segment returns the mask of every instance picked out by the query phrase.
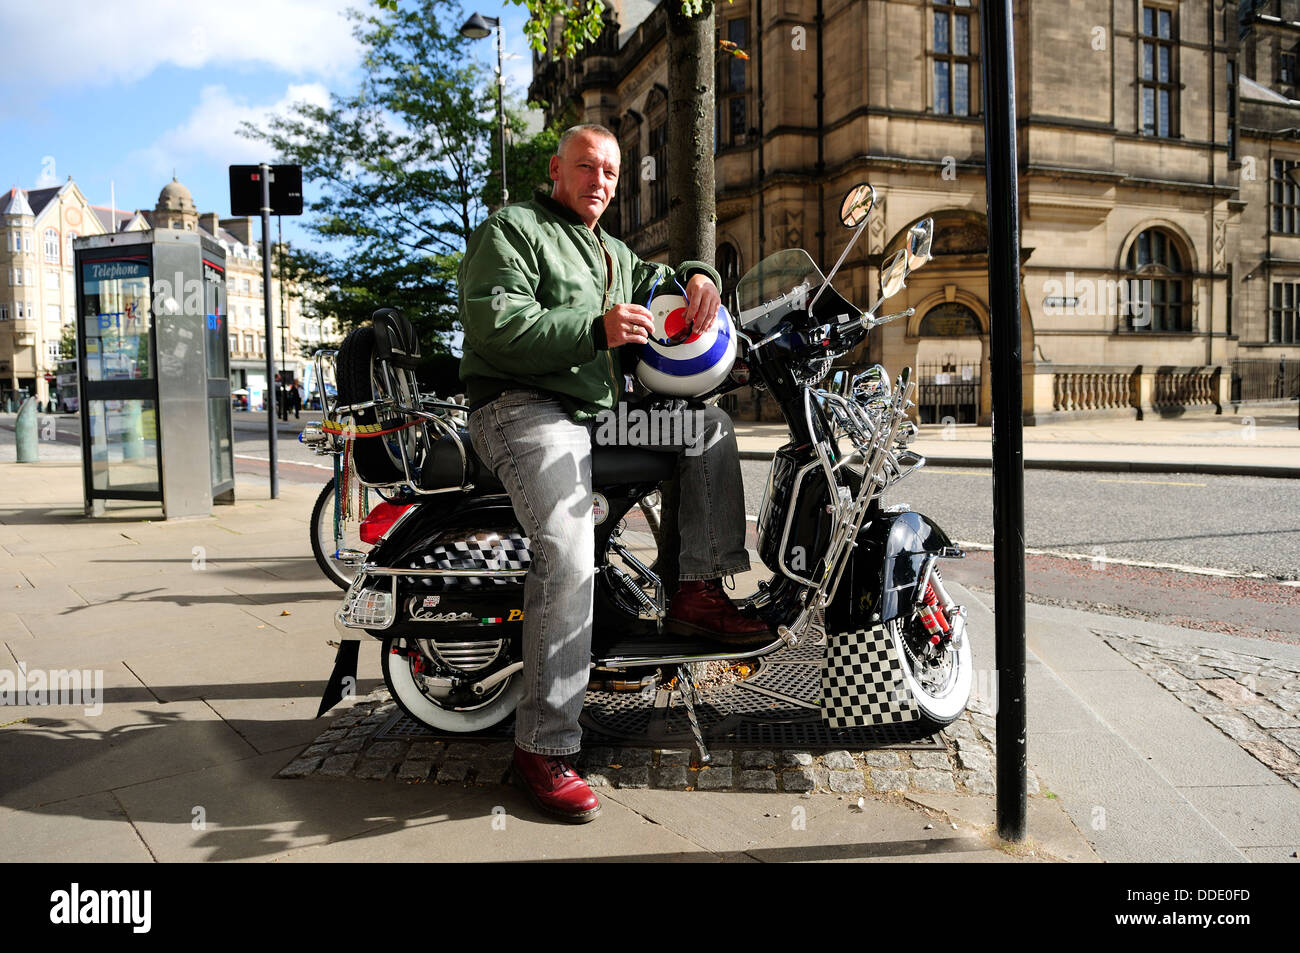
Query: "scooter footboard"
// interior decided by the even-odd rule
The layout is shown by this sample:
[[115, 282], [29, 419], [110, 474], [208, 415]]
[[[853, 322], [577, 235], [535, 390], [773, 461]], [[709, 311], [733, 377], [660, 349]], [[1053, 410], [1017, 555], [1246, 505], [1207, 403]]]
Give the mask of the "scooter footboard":
[[822, 673], [822, 717], [828, 726], [838, 728], [868, 727], [913, 722], [921, 716], [914, 697], [906, 682], [895, 642], [885, 625], [877, 624], [870, 627], [828, 635]]

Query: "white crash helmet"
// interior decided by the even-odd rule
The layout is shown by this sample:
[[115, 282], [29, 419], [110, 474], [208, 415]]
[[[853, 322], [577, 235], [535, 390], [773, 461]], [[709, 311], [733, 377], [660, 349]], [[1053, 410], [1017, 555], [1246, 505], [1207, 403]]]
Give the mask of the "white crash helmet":
[[649, 306], [655, 322], [654, 334], [646, 344], [641, 346], [640, 362], [637, 366], [636, 375], [643, 385], [653, 392], [673, 397], [699, 397], [716, 388], [729, 374], [736, 357], [736, 331], [730, 314], [720, 305], [712, 327], [702, 334], [694, 332], [678, 343], [668, 343], [684, 329], [687, 301], [683, 296], [666, 294], [654, 297]]

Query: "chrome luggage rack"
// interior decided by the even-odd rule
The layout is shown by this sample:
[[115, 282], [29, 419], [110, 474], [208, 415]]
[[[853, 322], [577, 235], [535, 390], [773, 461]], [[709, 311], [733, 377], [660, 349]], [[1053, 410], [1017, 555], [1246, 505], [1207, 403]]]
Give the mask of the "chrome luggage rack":
[[[359, 411], [374, 408], [382, 420], [385, 412], [407, 419], [406, 427], [415, 427], [415, 447], [408, 447], [408, 440], [395, 441], [402, 462], [403, 478], [397, 481], [368, 481], [358, 473], [358, 481], [364, 486], [374, 488], [402, 488], [419, 496], [471, 490], [474, 484], [468, 480], [468, 456], [458, 430], [466, 421], [469, 408], [465, 405], [420, 394], [415, 375], [408, 371], [395, 371], [386, 360], [376, 359], [375, 367], [382, 374], [385, 395], [375, 399], [349, 404], [339, 404], [337, 394], [337, 349], [319, 349], [313, 357], [321, 392], [323, 421], [306, 426], [298, 439], [318, 455], [338, 455], [344, 452], [349, 439], [372, 439], [357, 433], [352, 415]], [[461, 478], [455, 485], [425, 489], [420, 482], [420, 468], [439, 438], [430, 431], [449, 437], [457, 450], [461, 466]], [[335, 397], [331, 398], [325, 386], [327, 369], [336, 386]], [[329, 424], [337, 424], [340, 429], [328, 429]]]
[[[798, 480], [813, 471], [820, 471], [827, 483], [832, 532], [827, 550], [810, 577], [795, 576], [785, 568], [784, 554], [779, 559], [784, 573], [807, 586], [802, 597], [804, 606], [793, 622], [777, 631], [793, 647], [809, 633], [819, 640], [824, 637], [823, 612], [832, 601], [869, 507], [884, 489], [925, 464], [924, 458], [905, 448], [918, 431], [907, 415], [916, 386], [909, 367], [903, 369], [892, 392], [885, 370], [879, 364], [853, 377], [847, 396], [809, 387], [805, 394], [805, 420], [818, 457], [801, 469]], [[862, 479], [856, 495], [836, 477], [838, 472], [853, 463], [862, 464]], [[788, 519], [778, 551], [785, 554], [791, 526]], [[842, 452], [840, 444], [846, 440], [853, 448], [851, 452]]]

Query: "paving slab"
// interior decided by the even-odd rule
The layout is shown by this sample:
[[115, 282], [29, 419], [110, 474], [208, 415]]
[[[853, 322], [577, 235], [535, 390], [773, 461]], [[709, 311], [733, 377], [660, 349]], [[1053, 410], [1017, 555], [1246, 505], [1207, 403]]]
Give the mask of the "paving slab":
[[0, 806], [27, 808], [253, 756], [254, 749], [202, 702], [182, 702], [164, 705], [106, 705], [99, 716], [87, 717], [78, 713], [75, 717], [35, 716], [0, 730], [0, 761], [6, 768], [0, 775]]
[[[209, 696], [230, 698], [267, 697], [267, 692], [257, 686], [274, 683], [277, 690], [296, 685], [299, 689], [289, 697], [307, 698], [329, 676], [333, 656], [327, 643], [328, 634], [288, 635], [268, 629], [250, 631], [184, 652], [159, 651], [152, 645], [143, 646], [139, 653], [127, 653], [126, 659], [136, 673], [165, 701]], [[227, 686], [230, 690], [218, 690], [218, 686]]]
[[30, 639], [34, 638], [31, 632], [25, 625], [17, 613], [12, 612], [0, 611], [0, 639]]
[[25, 584], [0, 589], [0, 610], [12, 612], [22, 615], [28, 612], [40, 613], [86, 606], [86, 601], [68, 585], [66, 576], [61, 582], [39, 587]]
[[695, 791], [688, 794], [666, 791], [617, 789], [607, 796], [690, 840], [733, 859], [751, 859], [765, 862], [842, 860], [873, 861], [894, 859], [989, 860], [1010, 859], [979, 839], [937, 826], [918, 812], [898, 802], [866, 795], [863, 811], [856, 811], [857, 798], [826, 795]]
[[1085, 700], [1089, 708], [1120, 737], [1127, 741], [1167, 782], [1177, 787], [1188, 785], [1289, 785], [1219, 730], [1156, 683], [1145, 673], [1135, 668], [1129, 672], [1066, 671], [1058, 673], [1070, 689]]
[[1179, 792], [1236, 845], [1243, 850], [1250, 848], [1277, 848], [1286, 853], [1300, 851], [1300, 790], [1289, 783], [1278, 786], [1227, 786], [1183, 787]]
[[89, 634], [100, 634], [122, 629], [139, 632], [146, 626], [153, 632], [163, 632], [188, 626], [198, 613], [220, 615], [232, 620], [239, 618], [239, 609], [233, 598], [223, 603], [214, 599], [195, 612], [195, 605], [178, 605], [163, 586], [152, 589], [140, 589], [122, 593], [121, 599], [78, 607], [73, 606], [57, 611], [25, 611], [19, 612], [25, 625], [37, 639], [65, 634], [71, 631], [81, 631]]
[[1262, 848], [1244, 848], [1243, 852], [1251, 862], [1260, 863], [1289, 863], [1293, 864], [1300, 863], [1300, 852], [1278, 847], [1266, 847]]
[[955, 830], [945, 823], [932, 821], [914, 809], [893, 804], [871, 806], [871, 799], [867, 798], [867, 808], [860, 812], [853, 809], [854, 799], [846, 798], [838, 808], [818, 817], [815, 830], [786, 830], [760, 845], [747, 851], [750, 856], [767, 863], [807, 862], [932, 863], [1009, 863], [1036, 859], [993, 847], [984, 839], [967, 830]]
[[5, 844], [4, 861], [11, 863], [62, 861], [106, 863], [152, 863], [155, 859], [130, 823], [123, 808], [111, 792], [98, 792], [45, 806], [18, 810], [0, 806], [0, 843]]
[[[1100, 863], [1100, 859], [1056, 799], [1035, 797], [1028, 800], [1028, 835], [1033, 847], [1044, 857], [1067, 862]], [[943, 813], [961, 825], [978, 829], [996, 838], [996, 798], [956, 794], [908, 793], [904, 798], [926, 808]]]
[[[537, 810], [520, 790], [505, 786], [464, 788], [453, 785], [398, 785], [353, 783], [357, 788], [399, 787], [422, 811], [380, 830], [321, 846], [294, 850], [275, 858], [280, 862], [357, 862], [382, 858], [387, 862], [514, 862], [537, 861], [631, 862], [713, 862], [738, 858], [721, 856], [650, 820], [605, 794], [601, 794], [601, 814], [591, 822], [579, 825], [551, 819]], [[285, 782], [293, 784], [317, 785], [325, 782]], [[331, 792], [342, 785], [333, 784], [327, 789]]]
[[124, 625], [101, 631], [93, 623], [93, 617], [80, 617], [75, 627], [63, 634], [16, 640], [14, 650], [22, 660], [39, 667], [102, 666], [117, 664], [125, 658], [139, 658], [162, 653], [219, 653], [224, 644], [245, 639], [255, 644], [284, 636], [271, 628], [257, 628], [265, 624], [234, 607], [205, 609], [199, 618], [189, 618], [184, 625], [157, 626], [138, 619], [134, 626]]
[[[1050, 654], [1053, 660], [1053, 668], [1059, 672], [1072, 671], [1132, 672], [1134, 665], [1109, 646], [1089, 628], [1083, 625], [1056, 621], [1047, 625], [1037, 624], [1027, 625], [1027, 647], [1037, 655]], [[1027, 616], [1035, 614], [1027, 609]]]
[[1131, 746], [1104, 727], [1092, 732], [1056, 733], [1049, 745], [1039, 745], [1035, 763], [1045, 786], [1057, 795], [1070, 818], [1105, 862], [1240, 862], [1244, 856], [1219, 829], [1140, 758]]
[[[47, 664], [33, 660], [27, 649], [37, 643], [18, 642], [11, 646], [6, 642], [4, 658], [0, 658], [0, 671], [15, 692], [24, 691], [23, 705], [10, 695], [0, 710], [0, 723], [24, 721], [45, 723], [63, 720], [98, 719], [98, 707], [126, 703], [149, 706], [158, 700], [123, 663], [110, 661], [100, 664], [74, 664], [70, 662]], [[38, 704], [29, 693], [40, 691]]]
[[389, 847], [372, 844], [369, 835], [400, 830], [408, 824], [427, 823], [437, 817], [482, 817], [482, 805], [465, 806], [474, 793], [460, 786], [424, 786], [358, 782], [336, 783], [323, 787], [317, 783], [279, 780], [273, 776], [285, 763], [284, 753], [272, 753], [118, 788], [115, 793], [151, 851], [161, 861], [272, 860], [300, 848], [326, 845], [356, 838], [353, 860], [392, 860]]
[[136, 547], [137, 543], [119, 534], [106, 533], [104, 526], [79, 524], [44, 526], [29, 535], [24, 533], [24, 538], [5, 544], [3, 548], [12, 556], [19, 557], [38, 554], [48, 556], [66, 551], [83, 552], [92, 548], [100, 551]]
[[760, 844], [787, 829], [796, 821], [812, 823], [818, 815], [845, 805], [841, 800], [827, 795], [804, 798], [800, 795], [780, 793], [754, 793], [711, 791], [678, 792], [621, 788], [608, 791], [608, 796], [707, 849], [718, 852], [741, 851]]

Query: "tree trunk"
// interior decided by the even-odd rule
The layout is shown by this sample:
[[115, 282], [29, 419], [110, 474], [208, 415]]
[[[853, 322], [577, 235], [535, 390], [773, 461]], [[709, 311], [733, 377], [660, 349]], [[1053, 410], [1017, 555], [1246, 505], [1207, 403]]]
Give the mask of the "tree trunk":
[[[684, 16], [676, 0], [670, 0], [668, 16], [668, 116], [665, 154], [669, 196], [668, 225], [669, 262], [674, 265], [686, 259], [715, 263], [715, 224], [716, 216], [714, 159], [715, 86], [714, 51], [715, 32], [713, 2], [705, 2], [699, 15]], [[680, 544], [678, 501], [681, 492], [699, 492], [701, 488], [681, 487], [675, 478], [662, 484], [659, 573], [670, 594], [676, 590]]]
[[713, 2], [705, 2], [700, 15], [684, 17], [679, 4], [671, 1], [668, 16], [668, 118], [666, 148], [666, 172], [669, 188], [668, 237], [670, 263], [691, 259], [713, 263], [715, 254], [715, 220], [714, 131], [715, 119], [714, 46], [715, 32]]

